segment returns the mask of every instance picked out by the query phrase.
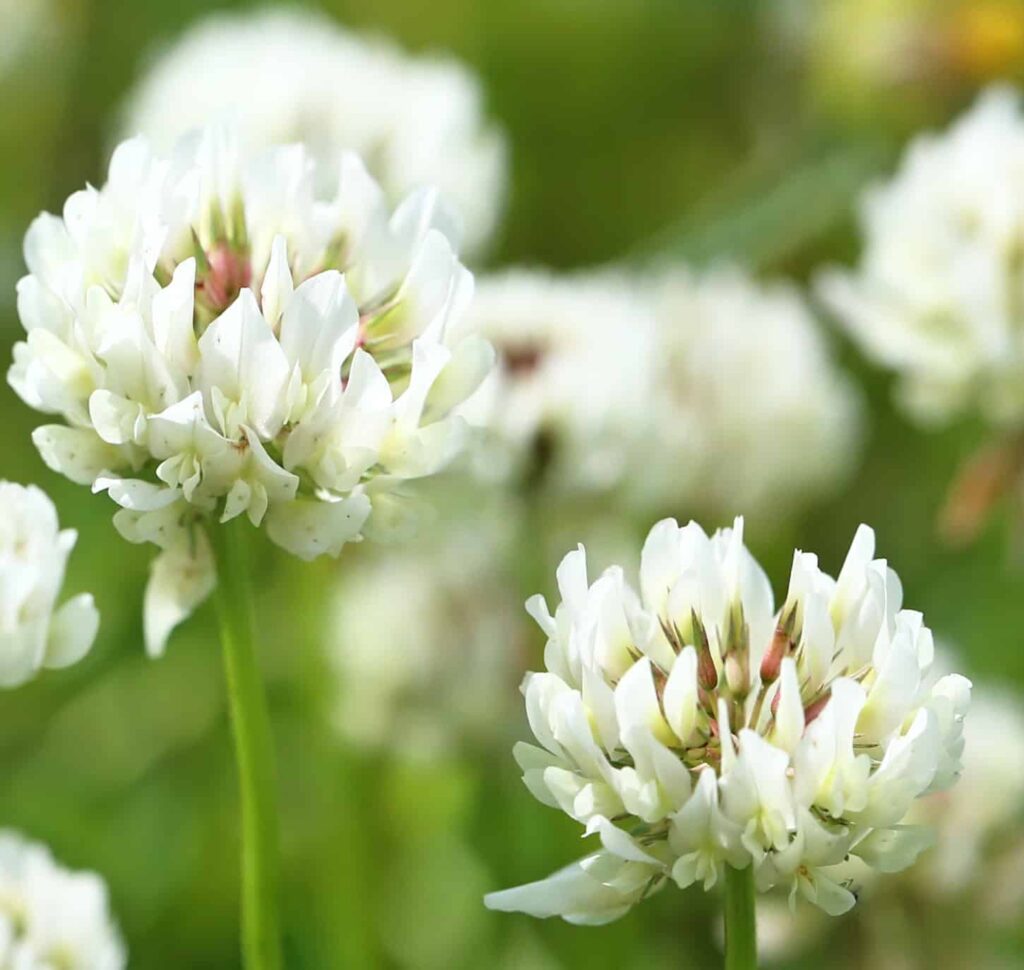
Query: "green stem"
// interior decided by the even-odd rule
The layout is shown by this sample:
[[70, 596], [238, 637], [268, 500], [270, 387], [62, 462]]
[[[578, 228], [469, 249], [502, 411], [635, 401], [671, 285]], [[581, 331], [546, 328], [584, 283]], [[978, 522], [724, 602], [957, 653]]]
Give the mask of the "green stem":
[[272, 738], [266, 700], [254, 648], [255, 638], [254, 605], [246, 550], [245, 521], [236, 520], [228, 524], [215, 526], [213, 533], [218, 572], [217, 607], [240, 788], [242, 848], [242, 950], [246, 970], [281, 970], [281, 960], [277, 887], [278, 841]]
[[757, 957], [755, 910], [755, 888], [752, 865], [740, 870], [727, 865], [725, 872], [725, 970], [757, 970]]

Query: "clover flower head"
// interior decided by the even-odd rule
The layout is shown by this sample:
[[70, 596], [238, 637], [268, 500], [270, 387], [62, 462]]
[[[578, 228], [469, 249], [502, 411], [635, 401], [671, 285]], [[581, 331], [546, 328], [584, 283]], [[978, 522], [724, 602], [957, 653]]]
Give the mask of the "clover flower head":
[[0, 687], [14, 687], [30, 679], [43, 667], [62, 668], [80, 660], [93, 645], [100, 617], [90, 594], [80, 594], [57, 606], [68, 558], [78, 536], [72, 529], [60, 530], [56, 510], [51, 500], [39, 488], [2, 481], [0, 485], [0, 503], [5, 513], [0, 520]]
[[596, 924], [616, 917], [667, 882], [711, 888], [722, 878], [724, 866], [753, 867], [759, 889], [782, 888], [836, 915], [855, 904], [846, 865], [851, 855], [886, 873], [907, 867], [932, 840], [928, 828], [903, 824], [915, 798], [951, 786], [959, 774], [970, 682], [958, 675], [934, 676], [932, 637], [920, 614], [902, 609], [900, 581], [884, 560], [874, 558], [874, 534], [862, 525], [837, 579], [822, 572], [814, 555], [795, 552], [787, 597], [777, 610], [768, 579], [744, 545], [740, 520], [709, 538], [698, 525], [665, 520], [654, 526], [643, 549], [638, 589], [629, 584], [616, 566], [589, 583], [584, 549], [568, 554], [557, 571], [561, 601], [553, 616], [539, 596], [527, 604], [547, 636], [544, 672], [528, 674], [523, 686], [530, 726], [540, 746], [520, 744], [515, 753], [528, 788], [541, 802], [566, 812], [601, 842], [595, 852], [547, 880], [489, 895], [489, 907]]
[[[691, 509], [716, 514], [737, 508], [791, 509], [834, 486], [850, 468], [858, 450], [860, 401], [854, 388], [836, 366], [813, 316], [795, 291], [780, 284], [763, 286], [735, 267], [720, 267], [702, 273], [677, 265], [636, 280], [612, 269], [559, 276], [538, 270], [514, 269], [482, 278], [467, 320], [497, 348], [499, 364], [460, 413], [484, 430], [479, 469], [485, 477], [516, 476], [542, 482], [563, 495], [614, 491], [636, 509]], [[645, 467], [643, 476], [631, 473], [639, 460]]]
[[338, 553], [345, 542], [394, 517], [394, 488], [404, 480], [432, 474], [460, 447], [462, 423], [450, 410], [474, 389], [490, 364], [490, 347], [471, 335], [452, 341], [448, 330], [471, 296], [472, 279], [451, 248], [434, 190], [415, 191], [391, 214], [379, 188], [353, 154], [340, 158], [332, 191], [323, 197], [315, 190], [313, 163], [302, 146], [277, 147], [252, 160], [241, 159], [234, 137], [221, 128], [184, 138], [168, 158], [155, 155], [141, 137], [122, 144], [113, 155], [107, 184], [72, 194], [61, 217], [44, 214], [33, 223], [24, 242], [29, 273], [18, 285], [18, 308], [27, 336], [15, 349], [8, 381], [27, 404], [64, 421], [35, 429], [34, 441], [49, 467], [107, 494], [120, 506], [114, 524], [129, 541], [156, 543], [164, 551], [153, 567], [146, 603], [146, 638], [149, 651], [159, 653], [170, 631], [211, 589], [215, 579], [205, 526], [244, 515], [283, 548], [303, 558]]
[[219, 13], [204, 19], [157, 57], [128, 100], [120, 129], [126, 138], [141, 132], [165, 150], [188, 131], [213, 121], [232, 123], [245, 152], [254, 152], [282, 142], [306, 143], [318, 165], [319, 179], [329, 184], [343, 151], [360, 154], [393, 202], [422, 184], [436, 186], [462, 226], [464, 251], [481, 251], [493, 237], [501, 214], [506, 178], [506, 155], [504, 134], [486, 121], [478, 78], [454, 59], [410, 55], [385, 40], [347, 31], [325, 16], [293, 8], [238, 14]]
[[624, 274], [606, 271], [559, 276], [543, 270], [513, 269], [482, 278], [466, 322], [494, 345], [500, 363], [461, 411], [471, 424], [485, 428], [482, 473], [491, 476], [536, 476], [561, 493], [591, 492], [620, 486], [628, 470], [628, 456], [646, 431], [654, 356], [654, 319], [650, 304]]
[[109, 910], [107, 891], [102, 879], [92, 873], [67, 871], [56, 862], [47, 848], [10, 831], [0, 832], [0, 965], [18, 970], [120, 970], [127, 966], [127, 954]]
[[866, 353], [898, 374], [900, 399], [911, 414], [923, 422], [939, 422], [972, 410], [998, 425], [1019, 425], [1024, 419], [1024, 339], [1021, 334], [1024, 251], [1020, 240], [1024, 221], [1024, 194], [1018, 190], [1024, 168], [1024, 122], [1017, 93], [999, 86], [984, 93], [973, 107], [942, 134], [920, 136], [911, 144], [894, 179], [867, 192], [860, 213], [865, 246], [857, 272], [829, 271], [819, 281], [819, 294]]
[[647, 474], [630, 478], [631, 490], [646, 506], [669, 510], [680, 506], [718, 515], [739, 508], [777, 513], [793, 509], [836, 486], [851, 468], [859, 447], [860, 399], [851, 381], [837, 368], [817, 322], [796, 290], [782, 283], [761, 284], [736, 267], [722, 266], [700, 272], [681, 267], [663, 271], [649, 281], [656, 305], [658, 366], [654, 385], [650, 442], [643, 451]]

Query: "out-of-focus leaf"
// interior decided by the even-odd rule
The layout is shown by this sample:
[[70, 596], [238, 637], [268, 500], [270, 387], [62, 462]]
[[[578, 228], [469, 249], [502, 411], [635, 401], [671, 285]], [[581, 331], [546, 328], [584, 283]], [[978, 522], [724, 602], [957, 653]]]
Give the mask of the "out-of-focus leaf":
[[637, 259], [678, 258], [698, 264], [724, 260], [741, 263], [756, 269], [772, 268], [818, 240], [851, 216], [859, 193], [870, 181], [886, 170], [893, 152], [880, 144], [849, 143], [820, 149], [774, 161], [747, 166], [726, 181], [689, 214], [636, 249], [633, 254]]

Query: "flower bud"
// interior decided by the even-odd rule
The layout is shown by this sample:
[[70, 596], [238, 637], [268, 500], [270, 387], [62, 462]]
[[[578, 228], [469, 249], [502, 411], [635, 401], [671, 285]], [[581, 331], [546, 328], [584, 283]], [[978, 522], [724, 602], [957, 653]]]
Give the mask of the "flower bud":
[[698, 684], [707, 691], [714, 691], [718, 685], [718, 671], [711, 653], [710, 646], [706, 631], [695, 610], [691, 610], [691, 619], [698, 658]]
[[789, 633], [785, 629], [781, 622], [776, 628], [772, 641], [762, 659], [760, 670], [761, 681], [766, 685], [773, 683], [778, 678], [781, 667], [782, 659], [787, 656], [792, 645]]

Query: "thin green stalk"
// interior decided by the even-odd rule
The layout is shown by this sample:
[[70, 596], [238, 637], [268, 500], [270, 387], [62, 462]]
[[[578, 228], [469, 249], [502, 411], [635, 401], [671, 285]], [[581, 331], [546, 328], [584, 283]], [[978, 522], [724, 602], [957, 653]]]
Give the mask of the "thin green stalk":
[[727, 865], [725, 872], [725, 970], [757, 970], [757, 957], [755, 910], [755, 888], [752, 865], [740, 870]]
[[242, 849], [242, 892], [241, 911], [243, 959], [246, 970], [278, 970], [282, 967], [278, 909], [278, 828], [271, 731], [265, 695], [255, 652], [254, 604], [246, 549], [245, 522], [237, 520], [212, 529], [218, 570], [217, 607], [240, 788]]

